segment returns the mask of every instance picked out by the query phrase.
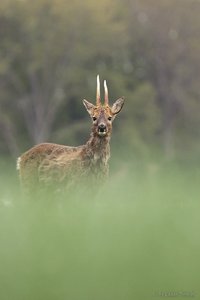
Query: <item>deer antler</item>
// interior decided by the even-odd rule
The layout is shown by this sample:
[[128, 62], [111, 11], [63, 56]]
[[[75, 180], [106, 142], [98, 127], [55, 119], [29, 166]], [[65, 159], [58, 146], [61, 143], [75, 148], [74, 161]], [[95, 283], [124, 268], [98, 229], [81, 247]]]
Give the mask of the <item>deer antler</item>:
[[101, 105], [100, 92], [100, 84], [99, 75], [97, 75], [97, 85], [96, 100], [96, 105], [99, 106]]
[[106, 80], [104, 80], [104, 84], [105, 96], [105, 106], [109, 105], [108, 92], [107, 83], [106, 85]]

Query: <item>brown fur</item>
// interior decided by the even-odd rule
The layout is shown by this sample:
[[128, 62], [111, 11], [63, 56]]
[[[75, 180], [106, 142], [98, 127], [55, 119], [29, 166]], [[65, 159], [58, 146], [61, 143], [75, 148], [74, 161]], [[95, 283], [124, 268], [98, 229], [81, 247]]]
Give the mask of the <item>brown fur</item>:
[[114, 103], [112, 107], [108, 105], [102, 106], [99, 102], [96, 106], [85, 100], [83, 101], [85, 106], [93, 121], [92, 130], [90, 137], [86, 144], [78, 147], [72, 147], [50, 143], [45, 143], [37, 145], [26, 152], [18, 159], [18, 167], [21, 183], [24, 188], [30, 192], [40, 187], [50, 187], [54, 185], [58, 188], [68, 188], [90, 179], [91, 186], [96, 182], [100, 182], [106, 178], [109, 170], [108, 161], [110, 157], [110, 145], [109, 145], [112, 129], [112, 122], [116, 115], [121, 109], [125, 100], [121, 98]]

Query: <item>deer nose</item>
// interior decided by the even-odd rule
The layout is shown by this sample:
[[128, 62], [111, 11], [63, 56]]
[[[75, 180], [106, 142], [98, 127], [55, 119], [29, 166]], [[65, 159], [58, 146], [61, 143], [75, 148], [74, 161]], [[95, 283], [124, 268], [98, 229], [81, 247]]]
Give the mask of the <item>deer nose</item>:
[[106, 133], [107, 132], [106, 125], [102, 123], [100, 123], [98, 127], [98, 133], [100, 136], [104, 136]]
[[101, 123], [100, 125], [99, 123], [99, 128], [106, 128], [105, 124]]
[[106, 125], [102, 123], [100, 124], [98, 125], [100, 126], [98, 126], [100, 130], [105, 130], [106, 129]]

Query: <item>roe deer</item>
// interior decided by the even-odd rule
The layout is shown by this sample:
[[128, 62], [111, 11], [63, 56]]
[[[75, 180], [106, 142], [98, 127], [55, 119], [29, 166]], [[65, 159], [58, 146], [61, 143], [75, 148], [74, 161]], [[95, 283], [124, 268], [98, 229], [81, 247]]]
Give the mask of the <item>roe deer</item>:
[[[89, 140], [83, 145], [77, 147], [73, 147], [51, 143], [43, 143], [35, 146], [20, 156], [17, 161], [17, 167], [19, 174], [22, 187], [30, 192], [40, 187], [50, 187], [53, 183], [57, 187], [61, 185], [65, 188], [67, 188], [83, 180], [90, 178], [98, 182], [107, 177], [109, 168], [108, 166], [108, 162], [110, 155], [110, 148], [109, 144], [112, 130], [112, 122], [117, 114], [121, 111], [124, 103], [124, 98], [122, 97], [115, 101], [113, 105], [109, 107], [108, 91], [106, 81], [104, 81], [105, 98], [103, 106], [101, 103], [100, 94], [100, 87], [99, 74], [97, 80], [96, 105], [95, 105], [84, 99], [83, 103], [92, 120], [92, 128]], [[91, 185], [95, 182], [90, 181]]]

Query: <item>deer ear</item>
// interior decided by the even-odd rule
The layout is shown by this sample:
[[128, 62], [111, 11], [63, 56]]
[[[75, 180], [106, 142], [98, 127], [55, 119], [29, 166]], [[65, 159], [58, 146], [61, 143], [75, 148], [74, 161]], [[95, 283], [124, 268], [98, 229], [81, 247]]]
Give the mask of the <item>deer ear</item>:
[[125, 97], [122, 97], [120, 98], [114, 102], [114, 104], [112, 106], [111, 110], [114, 115], [119, 113], [121, 110], [124, 104], [125, 99], [123, 98]]
[[84, 105], [89, 114], [91, 115], [93, 111], [94, 107], [94, 105], [88, 101], [84, 99], [83, 102]]

